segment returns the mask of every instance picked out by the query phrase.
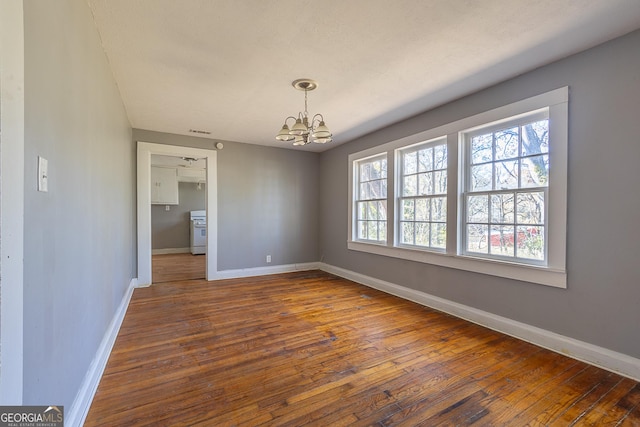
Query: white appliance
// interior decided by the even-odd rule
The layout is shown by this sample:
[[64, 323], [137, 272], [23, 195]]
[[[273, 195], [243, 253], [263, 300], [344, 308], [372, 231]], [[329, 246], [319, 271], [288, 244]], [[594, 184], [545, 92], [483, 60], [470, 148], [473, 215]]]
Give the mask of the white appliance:
[[193, 255], [202, 254], [206, 253], [207, 240], [206, 233], [206, 210], [190, 211], [190, 250]]

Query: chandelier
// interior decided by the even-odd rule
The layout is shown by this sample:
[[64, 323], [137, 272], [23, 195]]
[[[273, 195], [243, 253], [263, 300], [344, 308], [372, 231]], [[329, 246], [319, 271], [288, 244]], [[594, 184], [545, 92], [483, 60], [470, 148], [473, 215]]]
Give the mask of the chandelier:
[[[332, 141], [332, 134], [327, 127], [321, 114], [315, 114], [310, 121], [307, 109], [307, 96], [308, 92], [316, 89], [318, 85], [316, 81], [309, 79], [298, 79], [292, 82], [292, 86], [298, 90], [304, 91], [305, 97], [304, 112], [299, 112], [298, 117], [290, 116], [285, 119], [284, 124], [276, 137], [277, 140], [284, 141], [293, 141], [293, 146], [299, 146], [306, 145], [312, 142], [324, 144]], [[287, 123], [288, 119], [293, 119], [295, 122], [290, 129]]]

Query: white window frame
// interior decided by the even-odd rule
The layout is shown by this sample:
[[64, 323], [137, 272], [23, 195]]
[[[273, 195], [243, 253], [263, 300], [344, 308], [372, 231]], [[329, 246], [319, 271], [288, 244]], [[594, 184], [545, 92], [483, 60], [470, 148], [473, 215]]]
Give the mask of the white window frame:
[[[389, 157], [384, 153], [361, 158], [353, 162], [353, 168], [358, 169], [358, 172], [361, 164], [385, 159], [387, 165], [387, 169], [386, 186], [387, 199], [360, 199], [359, 195], [360, 179], [359, 175], [357, 174], [352, 178], [353, 186], [353, 199], [351, 199], [350, 207], [354, 213], [352, 217], [353, 239], [359, 242], [371, 244], [386, 244], [385, 240], [362, 239], [358, 237], [358, 214], [356, 206], [362, 201], [375, 202], [384, 200], [387, 204], [387, 218], [385, 221], [384, 219], [387, 237], [389, 233], [389, 224], [390, 224], [388, 216], [389, 206], [388, 202], [389, 182]], [[375, 219], [378, 224], [378, 234], [379, 232], [379, 223], [384, 220]]]
[[[429, 250], [443, 253], [446, 249], [431, 245], [423, 245], [403, 243], [401, 239], [402, 232], [401, 227], [402, 222], [409, 222], [416, 223], [421, 221], [414, 220], [404, 220], [402, 212], [403, 208], [401, 201], [411, 199], [415, 200], [422, 199], [428, 199], [430, 200], [441, 197], [448, 198], [448, 193], [417, 194], [412, 196], [403, 196], [403, 180], [406, 175], [404, 168], [403, 156], [415, 152], [428, 148], [434, 148], [440, 146], [444, 146], [447, 150], [447, 141], [445, 137], [441, 137], [408, 146], [395, 150], [397, 176], [398, 176], [396, 191], [396, 213], [398, 220], [394, 224], [396, 232], [395, 246], [421, 250]], [[443, 171], [448, 173], [448, 164], [443, 168], [433, 168], [427, 172], [433, 173]], [[441, 221], [435, 221], [430, 217], [428, 221], [422, 221], [429, 224], [439, 223]], [[421, 174], [417, 169], [415, 175]], [[446, 218], [443, 224], [447, 225]], [[414, 243], [415, 241], [415, 228], [414, 230]]]
[[[548, 201], [549, 182], [547, 186], [533, 187], [516, 187], [502, 190], [494, 188], [483, 191], [471, 191], [471, 138], [476, 136], [495, 132], [510, 127], [517, 127], [537, 121], [548, 120], [548, 107], [525, 114], [475, 128], [460, 133], [460, 149], [462, 166], [458, 176], [462, 176], [460, 193], [461, 207], [460, 223], [459, 228], [461, 235], [460, 253], [467, 256], [494, 259], [530, 265], [546, 266], [548, 259], [548, 245], [545, 243], [543, 260], [539, 260], [514, 257], [488, 253], [484, 254], [468, 250], [466, 226], [470, 223], [467, 219], [467, 196], [480, 196], [487, 195], [489, 200], [488, 210], [490, 210], [491, 195], [501, 194], [534, 192], [543, 192], [545, 201], [543, 216], [543, 223], [544, 231], [543, 236], [544, 242], [548, 242], [548, 229], [547, 225], [549, 216]], [[493, 165], [504, 160], [493, 158], [483, 164]], [[519, 155], [503, 161], [519, 161], [525, 157]], [[491, 228], [491, 224], [500, 225], [489, 218], [487, 223]], [[516, 214], [514, 210], [514, 235], [516, 231]], [[542, 153], [538, 154], [550, 156], [549, 153]], [[514, 248], [514, 252], [517, 253], [517, 244]], [[519, 148], [520, 150], [520, 141], [518, 141]]]
[[[568, 161], [568, 113], [569, 87], [563, 87], [488, 111], [349, 155], [349, 210], [348, 249], [442, 266], [555, 287], [566, 288], [567, 279], [566, 264], [567, 165]], [[464, 134], [474, 129], [534, 112], [543, 109], [548, 109], [549, 123], [549, 153], [550, 171], [548, 192], [547, 255], [546, 265], [530, 265], [504, 260], [483, 258], [464, 254], [461, 229], [463, 210], [463, 196], [464, 184], [461, 179], [464, 166]], [[398, 188], [395, 182], [397, 178], [397, 151], [412, 145], [442, 137], [446, 138], [448, 155], [447, 230], [447, 246], [444, 253], [423, 248], [400, 246], [396, 242]], [[370, 157], [383, 154], [387, 155], [387, 242], [372, 243], [355, 240], [354, 205], [354, 162]]]

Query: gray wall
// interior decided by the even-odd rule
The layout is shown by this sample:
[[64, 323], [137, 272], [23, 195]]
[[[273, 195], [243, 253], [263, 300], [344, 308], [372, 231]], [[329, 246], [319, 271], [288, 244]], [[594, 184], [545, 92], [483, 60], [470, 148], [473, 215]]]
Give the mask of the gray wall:
[[190, 211], [195, 210], [203, 210], [206, 208], [205, 204], [206, 186], [202, 184], [199, 190], [196, 183], [184, 182], [179, 182], [179, 205], [171, 205], [169, 211], [166, 211], [165, 205], [151, 205], [151, 212], [152, 244], [152, 249], [186, 248], [190, 246]]
[[[24, 404], [61, 404], [70, 407], [111, 320], [131, 280], [135, 275], [135, 148], [131, 141], [131, 129], [86, 2], [81, 0], [51, 1], [27, 0], [24, 4], [25, 39], [25, 131], [24, 300]], [[49, 193], [36, 192], [37, 155], [49, 160]]]
[[[321, 255], [327, 263], [418, 290], [633, 356], [640, 357], [638, 330], [640, 323], [640, 274], [638, 268], [638, 249], [640, 241], [639, 211], [640, 155], [640, 31], [536, 70], [325, 152], [321, 155], [320, 234]], [[569, 120], [568, 233], [567, 250], [568, 289], [558, 289], [479, 274], [347, 250], [348, 154], [352, 153], [560, 87], [569, 85], [570, 89]]]
[[[280, 265], [318, 261], [319, 154], [225, 141], [223, 150], [218, 151], [217, 167], [218, 178], [218, 270], [224, 270], [267, 266], [265, 258], [269, 253], [272, 257], [272, 265]], [[213, 149], [213, 141], [208, 139], [133, 129], [133, 140], [209, 149]]]

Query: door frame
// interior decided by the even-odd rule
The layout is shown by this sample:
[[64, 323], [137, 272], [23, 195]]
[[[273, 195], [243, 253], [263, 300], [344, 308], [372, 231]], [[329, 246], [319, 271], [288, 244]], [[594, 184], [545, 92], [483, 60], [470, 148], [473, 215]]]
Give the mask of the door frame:
[[0, 110], [0, 127], [2, 131], [0, 135], [0, 275], [0, 405], [23, 405], [24, 344], [23, 312], [24, 306], [24, 255], [25, 136], [24, 55], [24, 13], [22, 1], [11, 1], [7, 2], [0, 0]]
[[206, 162], [206, 183], [205, 188], [207, 227], [206, 280], [216, 280], [217, 274], [217, 150], [212, 150], [137, 141], [137, 268], [138, 272], [137, 283], [138, 287], [150, 286], [152, 282], [152, 265], [151, 258], [152, 254], [151, 239], [151, 154], [183, 157], [204, 158]]

